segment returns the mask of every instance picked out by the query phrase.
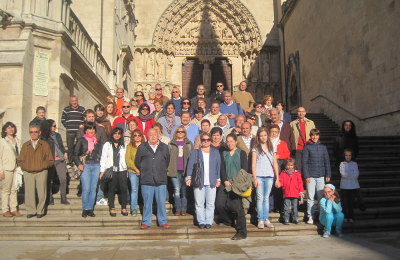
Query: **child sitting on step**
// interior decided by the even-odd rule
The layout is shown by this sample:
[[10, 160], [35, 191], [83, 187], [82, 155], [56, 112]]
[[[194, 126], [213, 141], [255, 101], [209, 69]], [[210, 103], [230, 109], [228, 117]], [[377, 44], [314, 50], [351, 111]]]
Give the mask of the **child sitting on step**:
[[289, 220], [291, 211], [291, 207], [293, 208], [293, 212], [292, 221], [294, 224], [298, 224], [298, 201], [299, 197], [304, 198], [304, 191], [302, 177], [300, 172], [295, 169], [295, 159], [288, 159], [285, 164], [285, 169], [281, 172], [279, 177], [280, 183], [280, 188], [281, 186], [283, 191], [284, 205], [284, 215], [283, 217], [285, 225], [289, 225]]
[[358, 180], [359, 172], [358, 166], [356, 162], [352, 161], [352, 157], [353, 153], [351, 149], [344, 149], [344, 155], [345, 161], [341, 162], [340, 167], [339, 166], [341, 177], [340, 186], [341, 194], [343, 205], [344, 216], [345, 216], [344, 222], [348, 222], [353, 223], [353, 214], [355, 202], [355, 197], [356, 197], [360, 187]]
[[324, 226], [324, 230], [323, 237], [328, 238], [331, 234], [332, 227], [335, 225], [336, 233], [339, 237], [343, 237], [342, 228], [344, 218], [344, 214], [342, 213], [342, 209], [340, 201], [340, 197], [335, 188], [332, 184], [326, 184], [323, 189], [324, 197], [320, 200], [319, 204], [320, 208], [320, 214], [319, 218], [320, 224]]

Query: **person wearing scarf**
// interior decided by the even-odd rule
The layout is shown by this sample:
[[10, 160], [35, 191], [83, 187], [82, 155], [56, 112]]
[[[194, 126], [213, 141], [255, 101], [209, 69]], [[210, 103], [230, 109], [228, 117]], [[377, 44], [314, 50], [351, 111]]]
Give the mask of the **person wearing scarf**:
[[175, 113], [175, 107], [174, 102], [170, 101], [166, 103], [165, 116], [162, 117], [158, 119], [158, 121], [162, 126], [162, 131], [163, 135], [169, 137], [167, 138], [173, 139], [173, 131], [174, 127], [180, 125], [181, 121], [180, 117], [176, 116]]
[[82, 187], [82, 217], [96, 217], [93, 211], [93, 207], [95, 203], [97, 184], [99, 179], [100, 169], [101, 144], [98, 140], [96, 136], [96, 128], [95, 123], [89, 123], [91, 122], [85, 124], [84, 129], [84, 136], [78, 139], [74, 149], [74, 161], [77, 166], [82, 173], [80, 178]]
[[107, 119], [106, 109], [103, 105], [99, 104], [98, 104], [94, 107], [95, 113], [95, 119], [98, 124], [103, 126], [105, 130], [106, 136], [108, 138], [109, 138], [112, 128], [111, 123], [109, 119]]
[[150, 128], [152, 128], [155, 122], [154, 118], [152, 117], [151, 116], [150, 112], [150, 108], [148, 104], [144, 103], [139, 107], [139, 115], [136, 119], [138, 123], [138, 130], [139, 128], [146, 137], [147, 135], [147, 133]]

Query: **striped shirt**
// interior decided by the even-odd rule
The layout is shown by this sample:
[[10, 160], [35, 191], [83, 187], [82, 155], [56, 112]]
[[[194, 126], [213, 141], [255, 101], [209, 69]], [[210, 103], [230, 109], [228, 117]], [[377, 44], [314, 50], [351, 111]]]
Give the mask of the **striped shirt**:
[[70, 106], [68, 106], [64, 108], [62, 115], [61, 121], [65, 128], [66, 128], [67, 132], [74, 132], [78, 131], [80, 125], [84, 123], [85, 122], [84, 118], [85, 108], [79, 105], [77, 109], [74, 109]]

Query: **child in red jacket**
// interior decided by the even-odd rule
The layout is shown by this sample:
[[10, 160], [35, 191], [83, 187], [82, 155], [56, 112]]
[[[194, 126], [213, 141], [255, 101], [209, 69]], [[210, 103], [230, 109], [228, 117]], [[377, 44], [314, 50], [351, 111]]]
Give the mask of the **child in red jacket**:
[[284, 205], [284, 224], [289, 226], [289, 220], [291, 209], [291, 205], [293, 209], [293, 223], [298, 224], [298, 198], [304, 198], [304, 191], [302, 177], [299, 171], [295, 170], [295, 159], [290, 159], [286, 161], [285, 168], [280, 174], [279, 181], [283, 191]]

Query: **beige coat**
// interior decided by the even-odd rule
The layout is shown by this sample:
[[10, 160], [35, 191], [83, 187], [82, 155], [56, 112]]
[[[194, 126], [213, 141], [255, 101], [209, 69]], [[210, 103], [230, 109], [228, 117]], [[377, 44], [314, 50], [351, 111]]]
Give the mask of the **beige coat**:
[[[295, 125], [298, 125], [298, 118], [290, 123], [290, 125], [293, 131], [294, 135], [295, 142], [295, 146], [297, 149], [298, 140], [300, 135], [299, 134], [298, 127]], [[316, 128], [314, 123], [312, 120], [305, 118], [304, 119], [306, 123], [306, 138], [305, 142], [307, 142], [310, 138], [310, 131], [315, 128]], [[299, 127], [300, 129], [300, 126]]]
[[[18, 156], [16, 151], [15, 146], [10, 140], [6, 140], [9, 139], [6, 137], [4, 138], [0, 138], [0, 172], [9, 171], [14, 171], [17, 166], [17, 160]], [[18, 150], [20, 151], [21, 149], [20, 143], [18, 139], [16, 139], [17, 141]]]

